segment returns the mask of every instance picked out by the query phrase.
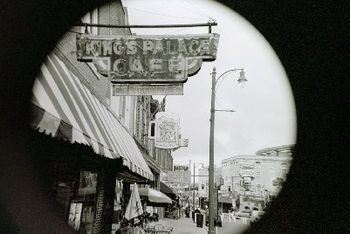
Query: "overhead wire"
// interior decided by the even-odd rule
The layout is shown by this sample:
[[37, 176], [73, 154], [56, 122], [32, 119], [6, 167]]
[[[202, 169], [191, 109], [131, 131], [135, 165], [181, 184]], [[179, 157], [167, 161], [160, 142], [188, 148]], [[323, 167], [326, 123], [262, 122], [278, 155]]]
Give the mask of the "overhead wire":
[[[175, 3], [168, 0], [163, 0], [171, 4], [172, 5], [177, 7], [183, 10], [184, 10], [184, 9], [193, 13], [201, 17], [203, 17], [203, 15], [198, 14], [198, 12], [193, 10], [190, 8], [185, 7], [182, 5], [175, 4]], [[208, 19], [207, 15], [206, 17], [205, 15], [206, 20]]]
[[133, 10], [146, 13], [154, 15], [157, 15], [165, 17], [176, 18], [190, 20], [204, 20], [201, 18], [188, 17], [176, 16], [167, 14], [163, 14], [161, 13], [155, 12], [144, 10], [139, 9], [137, 8], [129, 7], [127, 8]]
[[[196, 6], [193, 5], [189, 2], [187, 2], [183, 1], [186, 3], [189, 5], [190, 5], [190, 7], [186, 7], [178, 4], [173, 1], [168, 0], [164, 0], [164, 2], [170, 6], [174, 6], [182, 10], [186, 10], [197, 15], [204, 18], [202, 19], [208, 21], [216, 22], [216, 20], [208, 15], [202, 10]], [[196, 11], [192, 9], [199, 9], [200, 12], [202, 12], [202, 14], [200, 14]]]
[[168, 32], [171, 34], [185, 31], [189, 31], [191, 29], [189, 28], [184, 28], [176, 30], [175, 30]]
[[215, 19], [211, 17], [206, 13], [197, 5], [195, 6], [193, 2], [191, 4], [191, 2], [187, 0], [188, 1], [183, 1], [186, 3], [190, 5], [195, 9], [201, 12], [203, 16], [205, 16], [211, 20], [214, 20], [215, 22]]

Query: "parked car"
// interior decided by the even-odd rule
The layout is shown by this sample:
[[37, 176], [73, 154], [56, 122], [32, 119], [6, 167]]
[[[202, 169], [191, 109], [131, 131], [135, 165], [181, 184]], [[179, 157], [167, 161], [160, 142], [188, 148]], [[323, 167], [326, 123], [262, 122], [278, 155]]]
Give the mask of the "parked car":
[[251, 207], [245, 206], [243, 210], [238, 211], [236, 216], [239, 218], [241, 217], [250, 218], [252, 211], [250, 208]]

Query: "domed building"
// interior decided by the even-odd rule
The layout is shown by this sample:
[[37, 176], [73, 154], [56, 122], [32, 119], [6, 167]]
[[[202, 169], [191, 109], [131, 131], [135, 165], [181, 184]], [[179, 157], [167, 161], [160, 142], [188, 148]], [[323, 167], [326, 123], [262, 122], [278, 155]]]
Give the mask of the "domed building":
[[284, 145], [275, 147], [265, 148], [257, 151], [255, 155], [238, 155], [222, 160], [222, 176], [224, 183], [221, 187], [221, 191], [223, 195], [234, 197], [236, 198], [243, 197], [244, 202], [252, 202], [254, 206], [263, 206], [272, 198], [276, 196], [287, 176], [292, 160], [294, 145]]

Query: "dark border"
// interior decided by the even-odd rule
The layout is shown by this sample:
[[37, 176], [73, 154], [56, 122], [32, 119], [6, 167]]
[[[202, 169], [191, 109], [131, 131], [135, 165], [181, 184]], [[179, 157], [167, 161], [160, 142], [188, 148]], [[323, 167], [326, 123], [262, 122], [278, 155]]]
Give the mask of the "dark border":
[[[349, 57], [343, 61], [346, 46], [344, 33], [349, 23], [349, 4], [344, 1], [325, 5], [317, 1], [274, 1], [233, 0], [224, 2], [252, 23], [270, 43], [280, 59], [288, 75], [295, 97], [297, 111], [298, 133], [293, 164], [288, 175], [288, 179], [281, 193], [262, 220], [250, 229], [250, 233], [350, 233], [348, 222], [349, 218], [349, 200], [348, 167], [344, 160], [347, 154], [343, 149], [349, 138], [349, 125], [347, 120], [341, 116], [349, 105], [349, 98], [345, 98], [350, 89], [343, 64], [348, 63]], [[0, 142], [1, 162], [0, 191], [0, 233], [69, 233], [65, 221], [55, 214], [54, 208], [38, 185], [38, 179], [31, 161], [28, 149], [29, 135], [26, 122], [29, 116], [29, 103], [33, 81], [45, 56], [52, 50], [59, 39], [70, 26], [85, 12], [107, 1], [79, 0], [74, 1], [62, 0], [13, 0], [0, 3], [0, 49], [1, 53], [0, 60], [1, 69], [0, 104], [1, 109], [0, 124], [1, 129]]]

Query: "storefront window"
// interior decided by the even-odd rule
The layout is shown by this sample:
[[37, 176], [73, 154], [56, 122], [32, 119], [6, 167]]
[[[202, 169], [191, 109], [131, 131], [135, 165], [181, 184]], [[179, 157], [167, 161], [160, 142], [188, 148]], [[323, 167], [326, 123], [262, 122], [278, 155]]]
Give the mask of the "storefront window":
[[[88, 171], [81, 171], [80, 173], [78, 190], [76, 196], [71, 200], [70, 205], [70, 212], [68, 220], [69, 225], [70, 225], [76, 230], [84, 230], [86, 234], [93, 233], [93, 225], [95, 220], [96, 202], [97, 173], [92, 172]], [[75, 217], [73, 220], [72, 218], [75, 212]]]
[[97, 173], [93, 173], [88, 171], [82, 171], [80, 174], [80, 179], [79, 184], [78, 195], [82, 195], [83, 196], [87, 195], [94, 194], [96, 193], [97, 177]]
[[112, 231], [113, 233], [119, 229], [120, 228], [120, 224], [122, 220], [123, 216], [122, 207], [122, 197], [123, 185], [123, 181], [117, 179], [116, 182], [115, 190], [114, 203], [114, 208], [112, 226]]
[[70, 206], [70, 210], [68, 219], [68, 223], [74, 230], [78, 231], [80, 227], [81, 218], [82, 208], [82, 203], [75, 202], [71, 202]]

